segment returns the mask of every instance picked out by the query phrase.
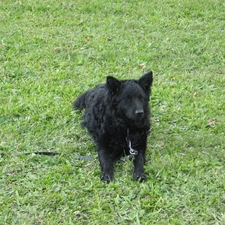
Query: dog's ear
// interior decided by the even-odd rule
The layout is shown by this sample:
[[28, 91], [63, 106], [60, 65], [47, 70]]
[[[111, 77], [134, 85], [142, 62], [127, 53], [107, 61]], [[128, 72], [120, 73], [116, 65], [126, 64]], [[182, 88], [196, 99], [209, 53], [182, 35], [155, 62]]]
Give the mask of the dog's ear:
[[149, 72], [143, 75], [142, 76], [138, 81], [138, 82], [148, 94], [148, 96], [151, 92], [151, 87], [153, 80], [153, 75], [152, 71]]
[[121, 85], [121, 81], [120, 81], [115, 78], [111, 76], [108, 76], [107, 79], [106, 83], [109, 90], [113, 93], [115, 93], [120, 89]]

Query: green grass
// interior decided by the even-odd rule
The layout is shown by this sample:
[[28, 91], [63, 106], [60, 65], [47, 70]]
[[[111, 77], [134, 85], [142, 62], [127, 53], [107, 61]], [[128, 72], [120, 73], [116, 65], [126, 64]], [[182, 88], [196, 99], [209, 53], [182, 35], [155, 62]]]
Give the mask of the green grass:
[[[161, 224], [225, 224], [225, 137], [225, 113], [225, 5], [223, 0], [195, 0], [180, 1], [176, 0], [148, 1], [107, 1], [103, 0], [89, 1], [80, 0], [74, 1], [67, 0], [63, 1], [50, 0], [44, 1], [24, 1], [2, 0], [0, 5], [0, 151], [12, 154], [0, 159], [0, 224]], [[81, 114], [71, 110], [71, 102], [84, 91], [105, 80], [106, 75], [112, 75], [121, 79], [138, 78], [145, 71], [154, 70], [154, 82], [151, 101], [152, 109], [152, 133], [148, 140], [147, 162], [146, 167], [149, 178], [147, 182], [141, 184], [132, 180], [132, 162], [117, 164], [115, 170], [115, 179], [111, 184], [100, 183], [98, 161], [83, 161], [72, 157], [73, 153], [96, 157], [95, 147], [86, 131], [80, 128]], [[52, 157], [32, 155], [17, 156], [18, 152], [51, 151], [61, 152], [63, 155]]]

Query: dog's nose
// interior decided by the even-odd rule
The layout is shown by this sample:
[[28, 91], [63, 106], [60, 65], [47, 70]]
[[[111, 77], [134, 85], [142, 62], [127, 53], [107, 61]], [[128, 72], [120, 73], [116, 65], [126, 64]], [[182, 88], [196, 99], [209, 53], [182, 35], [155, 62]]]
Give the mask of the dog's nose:
[[136, 116], [142, 116], [144, 113], [144, 111], [142, 110], [136, 110], [135, 113]]

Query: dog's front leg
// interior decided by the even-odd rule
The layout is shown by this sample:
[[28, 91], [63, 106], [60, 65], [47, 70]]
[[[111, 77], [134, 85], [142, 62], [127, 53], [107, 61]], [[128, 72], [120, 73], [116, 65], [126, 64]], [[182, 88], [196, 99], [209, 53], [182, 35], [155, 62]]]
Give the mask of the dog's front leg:
[[147, 178], [145, 174], [144, 166], [145, 160], [145, 153], [140, 151], [136, 156], [135, 154], [134, 163], [134, 172], [133, 176], [135, 180], [137, 180], [141, 182], [147, 179]]
[[100, 176], [100, 179], [105, 181], [107, 182], [111, 182], [113, 179], [113, 161], [110, 157], [108, 153], [103, 149], [99, 149], [98, 151], [98, 155], [102, 172]]

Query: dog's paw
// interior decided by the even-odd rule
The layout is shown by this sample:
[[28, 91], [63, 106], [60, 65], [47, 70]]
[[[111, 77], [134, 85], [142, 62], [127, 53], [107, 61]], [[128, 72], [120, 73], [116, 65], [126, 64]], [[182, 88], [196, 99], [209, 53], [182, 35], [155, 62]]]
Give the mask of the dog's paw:
[[107, 182], [108, 183], [112, 181], [113, 179], [113, 175], [109, 174], [110, 173], [105, 173], [103, 172], [100, 177], [100, 179]]
[[134, 179], [134, 180], [142, 182], [146, 180], [147, 180], [147, 175], [146, 177], [145, 173], [134, 173], [134, 177], [133, 175]]

